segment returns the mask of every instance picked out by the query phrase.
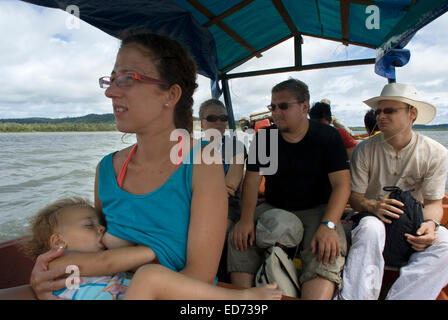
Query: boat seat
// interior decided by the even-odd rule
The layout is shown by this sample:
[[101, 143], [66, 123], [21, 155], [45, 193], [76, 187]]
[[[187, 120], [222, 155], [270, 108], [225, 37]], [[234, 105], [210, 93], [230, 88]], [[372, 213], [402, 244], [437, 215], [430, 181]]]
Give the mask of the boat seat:
[[28, 284], [29, 282], [31, 272], [34, 265], [34, 261], [28, 258], [18, 249], [17, 245], [21, 239], [15, 239], [0, 244], [0, 289], [13, 287]]

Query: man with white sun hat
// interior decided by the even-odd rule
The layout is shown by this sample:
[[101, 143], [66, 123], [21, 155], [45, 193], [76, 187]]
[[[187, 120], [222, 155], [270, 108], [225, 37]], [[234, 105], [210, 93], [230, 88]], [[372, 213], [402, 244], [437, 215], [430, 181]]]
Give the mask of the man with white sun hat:
[[385, 226], [401, 216], [403, 203], [388, 197], [389, 192], [382, 190], [386, 186], [397, 186], [406, 191], [412, 191], [413, 196], [424, 203], [423, 220], [415, 235], [405, 234], [406, 240], [415, 251], [410, 257], [408, 263], [400, 269], [400, 275], [388, 292], [387, 299], [436, 299], [441, 290], [448, 284], [448, 274], [445, 269], [448, 264], [448, 230], [439, 224], [443, 214], [442, 201], [444, 194], [448, 168], [448, 150], [439, 143], [412, 130], [412, 124], [427, 124], [435, 117], [436, 107], [420, 99], [416, 89], [410, 85], [398, 83], [390, 83], [385, 86], [379, 96], [363, 101], [374, 110], [379, 128], [382, 132], [362, 142], [355, 147], [351, 160], [351, 187], [350, 204], [354, 210], [373, 214], [361, 219], [359, 223], [352, 231], [352, 243], [343, 272], [343, 287], [339, 297], [343, 299], [378, 299], [381, 287], [384, 268], [383, 250], [386, 236]]
[[383, 88], [381, 95], [364, 101], [367, 105], [376, 110], [380, 101], [387, 100], [397, 101], [405, 103], [418, 109], [418, 114], [415, 120], [414, 124], [426, 124], [432, 121], [436, 114], [436, 108], [432, 105], [419, 99], [417, 91], [413, 86], [405, 84], [399, 83], [390, 83]]

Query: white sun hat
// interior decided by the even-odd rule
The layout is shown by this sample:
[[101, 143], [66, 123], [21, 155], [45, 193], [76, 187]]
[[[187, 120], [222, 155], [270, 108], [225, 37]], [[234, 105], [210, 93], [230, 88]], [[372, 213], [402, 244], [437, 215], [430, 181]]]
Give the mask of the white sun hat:
[[374, 109], [378, 108], [378, 103], [383, 100], [390, 100], [403, 102], [417, 108], [418, 114], [414, 124], [426, 124], [432, 121], [436, 114], [436, 109], [434, 106], [419, 99], [417, 91], [413, 86], [405, 84], [399, 83], [391, 83], [386, 85], [385, 85], [381, 93], [381, 95], [364, 101], [364, 103]]

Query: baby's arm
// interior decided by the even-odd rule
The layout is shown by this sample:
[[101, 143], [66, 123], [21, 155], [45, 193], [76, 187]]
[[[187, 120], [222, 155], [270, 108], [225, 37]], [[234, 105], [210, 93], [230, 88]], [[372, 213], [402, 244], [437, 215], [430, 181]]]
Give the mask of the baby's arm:
[[130, 247], [125, 247], [91, 253], [77, 252], [72, 251], [64, 253], [64, 255], [50, 262], [49, 268], [65, 267], [69, 265], [74, 265], [78, 266], [81, 276], [96, 276], [111, 275], [119, 272], [123, 272], [151, 262], [155, 260], [156, 256], [154, 252], [151, 248], [144, 246], [134, 246]]

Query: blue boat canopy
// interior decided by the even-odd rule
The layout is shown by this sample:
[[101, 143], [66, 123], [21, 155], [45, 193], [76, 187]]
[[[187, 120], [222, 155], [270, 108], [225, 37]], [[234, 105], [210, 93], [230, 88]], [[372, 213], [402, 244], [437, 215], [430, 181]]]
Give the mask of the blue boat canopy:
[[[21, 0], [37, 5], [65, 10], [70, 6], [77, 6], [82, 20], [115, 37], [124, 29], [136, 27], [143, 27], [153, 32], [166, 34], [176, 39], [189, 49], [198, 66], [198, 73], [211, 79], [213, 96], [218, 97], [221, 93], [217, 80], [222, 80], [226, 102], [230, 99], [226, 95], [227, 79], [264, 74], [305, 70], [342, 66], [376, 63], [375, 72], [393, 81], [395, 77], [395, 67], [406, 64], [411, 55], [404, 47], [418, 30], [444, 13], [448, 10], [448, 1], [442, 0], [191, 0]], [[311, 65], [302, 65], [301, 48], [302, 35], [337, 41], [347, 45], [363, 46], [377, 50], [376, 58], [319, 63]], [[281, 68], [240, 73], [229, 73], [234, 68], [291, 37], [295, 37], [295, 65]]]

